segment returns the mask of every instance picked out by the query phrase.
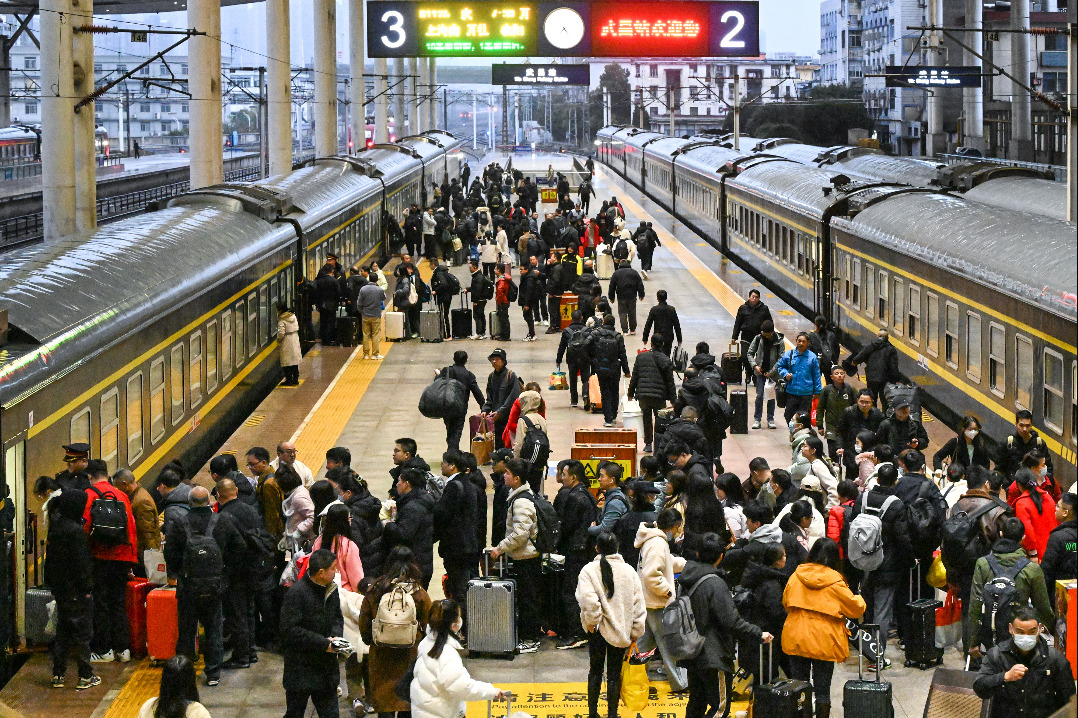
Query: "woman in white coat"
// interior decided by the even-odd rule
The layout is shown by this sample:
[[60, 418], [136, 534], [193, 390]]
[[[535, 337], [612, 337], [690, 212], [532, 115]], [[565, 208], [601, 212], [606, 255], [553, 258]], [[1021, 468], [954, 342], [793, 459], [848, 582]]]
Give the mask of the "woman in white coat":
[[505, 693], [489, 683], [473, 680], [464, 665], [459, 653], [462, 649], [457, 637], [463, 622], [459, 605], [449, 598], [432, 604], [428, 622], [429, 630], [419, 645], [412, 683], [410, 689], [412, 718], [458, 718], [466, 715], [466, 702], [504, 699]]
[[604, 532], [597, 537], [596, 548], [599, 556], [581, 570], [576, 590], [576, 599], [580, 608], [582, 625], [588, 634], [590, 666], [588, 681], [588, 696], [590, 716], [599, 717], [598, 705], [605, 661], [607, 682], [607, 706], [609, 718], [616, 718], [621, 690], [621, 670], [626, 650], [644, 633], [646, 622], [646, 609], [641, 583], [636, 571], [625, 563], [618, 552], [618, 542], [615, 534]]
[[301, 349], [299, 335], [299, 322], [295, 314], [289, 310], [286, 302], [277, 302], [278, 320], [278, 338], [280, 349], [280, 361], [284, 374], [283, 386], [297, 386], [299, 382], [299, 365], [301, 358]]

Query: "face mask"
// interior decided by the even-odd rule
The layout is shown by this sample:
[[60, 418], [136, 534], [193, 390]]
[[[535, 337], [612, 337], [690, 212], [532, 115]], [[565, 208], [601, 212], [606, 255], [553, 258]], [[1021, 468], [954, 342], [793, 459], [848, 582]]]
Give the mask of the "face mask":
[[855, 442], [855, 452], [860, 454], [863, 450], [863, 446], [861, 442]]
[[672, 541], [676, 538], [676, 533], [672, 531], [665, 531], [664, 533], [668, 542]]
[[1017, 649], [1023, 652], [1029, 652], [1036, 646], [1038, 637], [1037, 635], [1013, 635], [1012, 638]]
[[1046, 466], [1036, 470], [1035, 474], [1038, 478], [1041, 483], [1046, 479], [1048, 472]]
[[972, 429], [964, 431], [965, 436], [972, 441], [978, 434], [978, 430]]
[[798, 430], [799, 426], [795, 421], [791, 420], [788, 425], [789, 430], [791, 433], [795, 433]]

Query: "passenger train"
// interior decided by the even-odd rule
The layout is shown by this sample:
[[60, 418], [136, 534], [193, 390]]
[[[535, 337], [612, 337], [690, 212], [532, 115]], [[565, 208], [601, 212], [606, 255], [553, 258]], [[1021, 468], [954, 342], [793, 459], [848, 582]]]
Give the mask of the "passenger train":
[[200, 467], [279, 380], [276, 303], [280, 299], [300, 308], [302, 332], [311, 331], [302, 318], [305, 300], [297, 288], [314, 276], [331, 251], [346, 265], [382, 258], [386, 252], [382, 210], [397, 218], [435, 182], [459, 175], [462, 143], [447, 132], [430, 131], [346, 156], [317, 158], [295, 172], [258, 182], [207, 187], [170, 200], [160, 209], [8, 255], [0, 269], [0, 435], [5, 456], [0, 471], [19, 512], [15, 527], [16, 635], [23, 635], [23, 587], [36, 584], [37, 519], [40, 503], [31, 493], [35, 478], [63, 469], [61, 444], [90, 443], [92, 458], [106, 459], [110, 468], [129, 467], [139, 479], [151, 480], [168, 461], [178, 457], [186, 467]]
[[821, 313], [839, 328], [844, 343], [853, 350], [874, 339], [878, 329], [887, 328], [899, 353], [901, 371], [923, 388], [927, 407], [954, 428], [966, 412], [979, 416], [987, 436], [1000, 440], [1012, 432], [1015, 410], [1030, 409], [1064, 486], [1075, 481], [1075, 424], [1078, 419], [1078, 358], [1076, 354], [1078, 280], [1074, 271], [1078, 257], [1074, 225], [1043, 216], [986, 204], [959, 193], [913, 183], [867, 178], [765, 152], [731, 150], [728, 138], [679, 139], [626, 127], [605, 127], [597, 134], [598, 159], [688, 225], [808, 318]]

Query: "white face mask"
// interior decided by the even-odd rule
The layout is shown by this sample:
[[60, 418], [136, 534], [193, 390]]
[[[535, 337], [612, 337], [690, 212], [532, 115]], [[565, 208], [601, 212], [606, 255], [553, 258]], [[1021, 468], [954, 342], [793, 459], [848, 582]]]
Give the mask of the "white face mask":
[[1017, 649], [1023, 652], [1029, 652], [1037, 645], [1038, 635], [1019, 635], [1021, 634], [1011, 636]]
[[964, 432], [966, 437], [971, 440], [975, 439], [979, 432], [975, 429], [969, 429]]
[[860, 454], [863, 450], [863, 446], [861, 442], [855, 442], [855, 452]]

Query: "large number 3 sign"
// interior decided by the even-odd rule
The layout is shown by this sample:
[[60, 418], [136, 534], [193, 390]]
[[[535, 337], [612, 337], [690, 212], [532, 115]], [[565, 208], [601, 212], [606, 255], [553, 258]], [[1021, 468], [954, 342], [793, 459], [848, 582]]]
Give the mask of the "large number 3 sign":
[[381, 21], [386, 27], [387, 34], [381, 35], [380, 39], [385, 48], [396, 49], [402, 46], [407, 39], [407, 35], [404, 29], [404, 18], [401, 12], [394, 10], [384, 12], [381, 17]]

